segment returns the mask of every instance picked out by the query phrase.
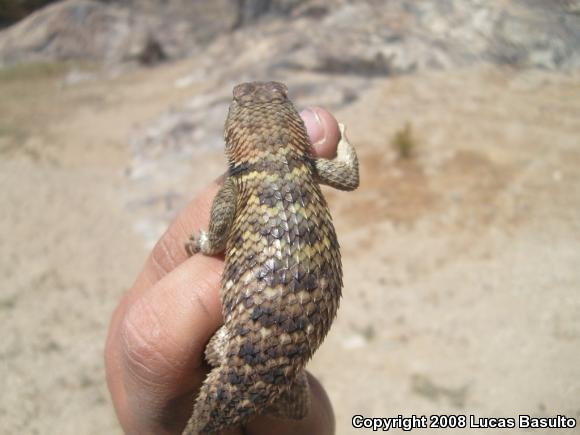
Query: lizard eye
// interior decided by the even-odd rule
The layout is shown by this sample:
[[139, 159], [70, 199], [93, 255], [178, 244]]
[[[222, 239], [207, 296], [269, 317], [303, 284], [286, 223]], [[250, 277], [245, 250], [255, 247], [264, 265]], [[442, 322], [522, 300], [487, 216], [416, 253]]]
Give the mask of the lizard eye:
[[273, 81], [267, 83], [265, 87], [272, 98], [272, 100], [285, 100], [287, 97], [288, 90], [286, 85], [282, 83]]
[[245, 96], [252, 95], [255, 91], [255, 87], [254, 83], [250, 82], [248, 83], [243, 83], [238, 85], [234, 87], [233, 92], [233, 98], [238, 101], [241, 101]]

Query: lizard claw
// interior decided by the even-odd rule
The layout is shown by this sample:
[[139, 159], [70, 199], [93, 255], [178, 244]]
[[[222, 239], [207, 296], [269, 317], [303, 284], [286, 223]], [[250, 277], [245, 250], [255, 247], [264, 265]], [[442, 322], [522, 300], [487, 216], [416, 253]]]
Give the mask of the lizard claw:
[[199, 252], [200, 248], [198, 240], [193, 234], [186, 243], [184, 246], [187, 253], [190, 257]]

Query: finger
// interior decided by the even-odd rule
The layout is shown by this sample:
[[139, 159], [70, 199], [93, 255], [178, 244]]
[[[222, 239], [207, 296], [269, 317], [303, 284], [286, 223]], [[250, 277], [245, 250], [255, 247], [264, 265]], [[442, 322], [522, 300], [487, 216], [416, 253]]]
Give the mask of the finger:
[[142, 434], [154, 427], [157, 433], [170, 433], [173, 425], [183, 424], [191, 413], [193, 402], [191, 391], [199, 388], [206, 372], [202, 359], [204, 347], [221, 322], [221, 306], [218, 293], [223, 264], [222, 260], [211, 257], [195, 256], [179, 266], [141, 294], [131, 305], [125, 306], [122, 319], [117, 312], [111, 326], [107, 348], [108, 383], [123, 428], [140, 428]]
[[313, 145], [314, 154], [318, 157], [330, 159], [335, 158], [337, 145], [340, 138], [340, 132], [338, 127], [338, 123], [332, 114], [325, 110], [319, 107], [313, 107], [303, 110], [300, 114], [304, 121], [311, 141]]

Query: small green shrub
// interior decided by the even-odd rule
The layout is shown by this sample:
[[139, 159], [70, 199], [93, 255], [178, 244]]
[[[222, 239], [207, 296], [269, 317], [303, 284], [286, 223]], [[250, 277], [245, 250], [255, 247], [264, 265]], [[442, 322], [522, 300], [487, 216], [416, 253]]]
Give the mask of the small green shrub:
[[409, 159], [413, 157], [415, 153], [417, 145], [416, 141], [413, 135], [412, 126], [408, 121], [404, 127], [396, 132], [393, 137], [392, 141], [392, 145], [396, 152], [399, 159]]

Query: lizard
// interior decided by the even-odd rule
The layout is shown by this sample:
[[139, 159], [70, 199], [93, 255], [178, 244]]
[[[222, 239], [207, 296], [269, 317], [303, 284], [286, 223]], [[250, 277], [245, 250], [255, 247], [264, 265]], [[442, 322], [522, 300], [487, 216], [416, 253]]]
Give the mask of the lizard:
[[339, 245], [327, 204], [319, 185], [326, 185], [345, 191], [355, 190], [359, 184], [358, 158], [355, 150], [346, 137], [344, 125], [339, 124], [341, 137], [335, 159], [316, 158], [303, 121], [288, 96], [288, 89], [283, 83], [271, 82], [245, 82], [235, 86], [224, 129], [225, 151], [228, 163], [227, 175], [212, 204], [208, 230], [192, 236], [184, 245], [188, 254], [214, 255], [225, 252], [225, 261], [220, 293], [224, 323], [209, 340], [204, 356], [212, 368], [202, 384], [183, 435], [214, 434], [229, 427], [242, 425], [257, 415], [267, 413], [279, 418], [302, 419], [308, 414], [310, 403], [310, 393], [304, 367], [328, 332], [338, 308], [342, 290], [342, 269]]

